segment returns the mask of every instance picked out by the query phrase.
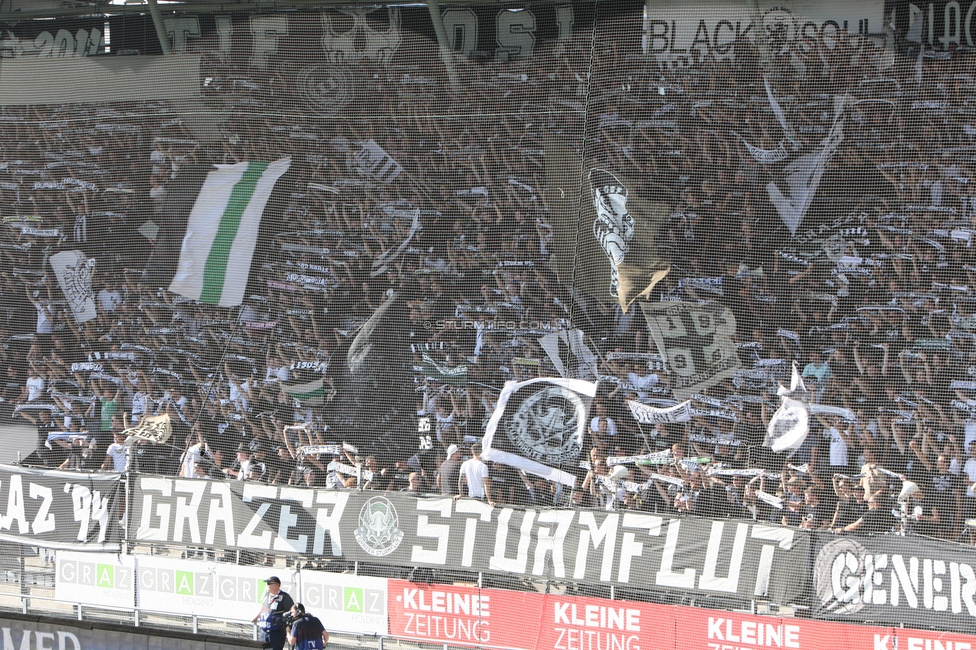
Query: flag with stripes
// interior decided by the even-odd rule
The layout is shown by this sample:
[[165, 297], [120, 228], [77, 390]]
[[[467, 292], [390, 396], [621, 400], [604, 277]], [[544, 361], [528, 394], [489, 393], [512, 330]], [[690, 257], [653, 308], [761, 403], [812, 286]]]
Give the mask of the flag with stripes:
[[230, 165], [216, 165], [206, 176], [190, 210], [175, 272], [169, 285], [169, 290], [206, 304], [227, 307], [242, 304], [262, 216], [276, 182], [290, 168], [291, 158], [284, 158], [271, 163], [251, 161]]
[[324, 399], [324, 380], [320, 374], [317, 379], [294, 378], [288, 381], [282, 382], [282, 388], [287, 396], [299, 402], [305, 406], [322, 406]]

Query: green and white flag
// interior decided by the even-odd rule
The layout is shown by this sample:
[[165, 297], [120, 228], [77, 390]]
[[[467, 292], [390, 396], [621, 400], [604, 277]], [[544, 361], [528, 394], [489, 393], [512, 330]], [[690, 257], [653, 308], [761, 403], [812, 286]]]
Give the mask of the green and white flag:
[[322, 406], [324, 399], [324, 383], [323, 379], [320, 375], [317, 379], [311, 380], [298, 379], [282, 382], [282, 388], [287, 396], [299, 402], [305, 406]]
[[215, 165], [216, 169], [208, 173], [191, 209], [176, 271], [168, 290], [207, 304], [223, 307], [239, 306], [243, 299], [263, 213], [276, 182], [290, 168], [291, 158], [284, 158], [272, 163], [244, 162], [233, 165]]

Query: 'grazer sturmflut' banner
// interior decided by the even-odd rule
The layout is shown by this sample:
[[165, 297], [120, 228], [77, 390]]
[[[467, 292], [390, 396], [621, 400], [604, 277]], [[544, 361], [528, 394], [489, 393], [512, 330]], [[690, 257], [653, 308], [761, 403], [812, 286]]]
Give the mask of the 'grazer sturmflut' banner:
[[88, 474], [76, 472], [42, 471], [3, 465], [0, 469], [0, 540], [16, 542], [49, 548], [100, 550], [119, 550], [121, 540], [118, 501], [122, 485], [121, 476], [117, 474]]
[[624, 585], [650, 589], [768, 599], [778, 602], [793, 602], [804, 594], [807, 572], [808, 534], [804, 531], [760, 523], [667, 517], [648, 513], [502, 507], [494, 509], [479, 500], [421, 499], [401, 495], [299, 488], [248, 483], [205, 481], [139, 476], [132, 481], [133, 497], [130, 518], [130, 544], [163, 543], [212, 546], [303, 555], [324, 555], [374, 563], [489, 572], [557, 580]]
[[818, 618], [857, 621], [868, 620], [898, 624], [906, 620], [923, 627], [971, 633], [976, 627], [976, 555], [971, 547], [951, 545], [919, 538], [908, 538], [888, 535], [871, 537], [841, 537], [818, 534], [813, 570], [813, 613]]

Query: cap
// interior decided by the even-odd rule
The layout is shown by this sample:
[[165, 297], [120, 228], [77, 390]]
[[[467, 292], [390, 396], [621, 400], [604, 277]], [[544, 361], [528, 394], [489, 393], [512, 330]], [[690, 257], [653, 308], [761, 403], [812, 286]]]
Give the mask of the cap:
[[276, 583], [280, 585], [281, 583], [280, 579], [276, 576], [272, 576], [265, 580], [266, 584]]
[[236, 450], [238, 452], [249, 452], [249, 448], [246, 444], [242, 442], [238, 446]]
[[610, 472], [610, 477], [614, 479], [622, 479], [627, 476], [629, 470], [623, 465], [616, 465]]
[[457, 445], [453, 444], [447, 448], [447, 458], [451, 458], [453, 455], [459, 451], [459, 447]]

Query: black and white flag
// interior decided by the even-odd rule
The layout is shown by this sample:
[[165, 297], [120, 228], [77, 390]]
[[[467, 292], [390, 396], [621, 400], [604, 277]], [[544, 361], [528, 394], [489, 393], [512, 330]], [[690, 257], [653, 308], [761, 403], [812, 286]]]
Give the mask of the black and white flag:
[[554, 378], [538, 378], [523, 382], [509, 381], [503, 386], [496, 408], [488, 422], [483, 440], [482, 459], [506, 464], [553, 481], [571, 486], [575, 485], [576, 477], [570, 470], [577, 468], [588, 424], [587, 418], [590, 405], [596, 393], [597, 384], [576, 379]]
[[550, 333], [540, 338], [539, 342], [562, 377], [574, 377], [586, 379], [595, 378], [598, 372], [598, 356], [585, 345], [583, 330], [575, 329], [567, 331], [563, 330]]
[[775, 452], [779, 452], [789, 449], [797, 449], [803, 444], [809, 432], [810, 407], [809, 402], [809, 396], [795, 363], [792, 368], [790, 389], [780, 386], [777, 391], [781, 399], [781, 404], [770, 420], [767, 429], [767, 434], [763, 444]]
[[74, 250], [60, 252], [50, 257], [50, 262], [60, 286], [77, 322], [83, 323], [96, 318], [97, 314], [92, 285], [92, 275], [95, 264], [95, 259], [89, 259], [81, 251]]
[[741, 365], [732, 336], [736, 333], [736, 319], [731, 309], [717, 302], [701, 304], [680, 302], [650, 303], [641, 302], [640, 305], [659, 352], [667, 361], [670, 372], [670, 386], [676, 399], [686, 399], [734, 375]]
[[350, 162], [350, 168], [371, 179], [387, 184], [391, 183], [400, 173], [403, 169], [375, 140], [371, 139], [364, 143], [362, 149], [353, 156]]
[[834, 97], [834, 120], [830, 131], [827, 136], [816, 149], [800, 156], [788, 164], [782, 181], [770, 181], [766, 188], [772, 202], [792, 235], [796, 235], [797, 230], [814, 199], [827, 166], [844, 138], [844, 113], [847, 102], [847, 97]]

